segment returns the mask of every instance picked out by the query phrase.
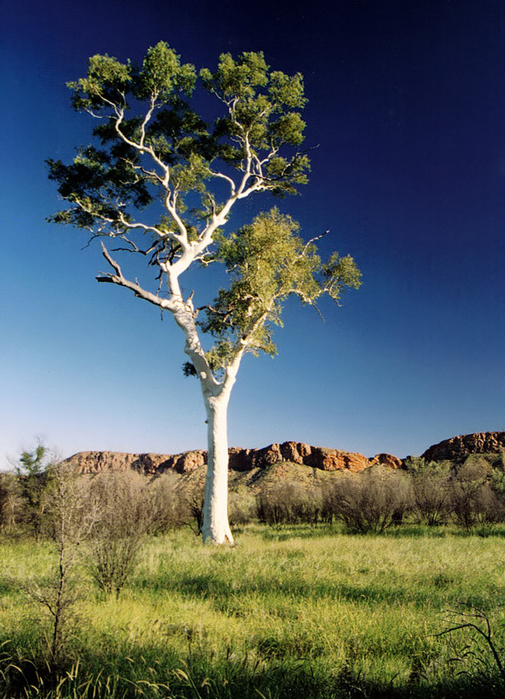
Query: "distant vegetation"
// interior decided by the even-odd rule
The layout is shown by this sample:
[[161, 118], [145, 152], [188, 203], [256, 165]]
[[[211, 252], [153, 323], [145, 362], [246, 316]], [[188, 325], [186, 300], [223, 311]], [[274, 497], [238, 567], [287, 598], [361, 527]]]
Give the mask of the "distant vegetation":
[[29, 697], [194, 698], [389, 697], [500, 697], [504, 692], [503, 654], [505, 610], [498, 605], [505, 592], [502, 548], [505, 535], [505, 466], [503, 454], [473, 455], [458, 464], [443, 462], [430, 464], [414, 457], [399, 471], [375, 466], [361, 473], [300, 481], [288, 476], [283, 480], [265, 480], [260, 490], [231, 493], [230, 514], [238, 536], [236, 548], [202, 547], [195, 537], [201, 523], [202, 493], [197, 487], [187, 491], [172, 473], [150, 480], [133, 472], [80, 476], [54, 462], [43, 448], [24, 453], [15, 472], [0, 476], [0, 698]]
[[[458, 461], [428, 462], [420, 457], [408, 457], [403, 468], [397, 469], [376, 465], [358, 473], [328, 472], [289, 462], [284, 462], [263, 468], [254, 478], [254, 483], [245, 485], [239, 476], [230, 485], [229, 510], [230, 521], [235, 527], [257, 522], [276, 527], [307, 523], [313, 525], [341, 522], [350, 533], [382, 532], [392, 526], [423, 524], [431, 526], [453, 525], [466, 531], [487, 529], [505, 521], [505, 451], [493, 454], [472, 454]], [[129, 535], [135, 529], [158, 535], [180, 527], [188, 527], [199, 534], [202, 518], [204, 484], [201, 471], [184, 478], [170, 471], [161, 475], [146, 477], [134, 471], [120, 472], [109, 471], [80, 477], [87, 486], [88, 496], [100, 513], [100, 522], [93, 529], [95, 537], [100, 530], [111, 532], [121, 519], [119, 514], [136, 507], [125, 527]], [[32, 535], [38, 539], [44, 531], [46, 506], [51, 494], [52, 467], [48, 453], [40, 446], [32, 452], [24, 452], [16, 471], [0, 474], [0, 532], [12, 535]]]

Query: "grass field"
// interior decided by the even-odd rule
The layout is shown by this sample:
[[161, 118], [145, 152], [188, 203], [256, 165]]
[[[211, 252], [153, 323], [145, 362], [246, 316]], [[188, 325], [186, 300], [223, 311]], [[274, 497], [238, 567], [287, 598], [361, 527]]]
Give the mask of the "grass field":
[[52, 622], [42, 606], [28, 599], [21, 589], [49, 574], [56, 561], [50, 543], [1, 542], [0, 607], [0, 697], [169, 697], [269, 699], [355, 697], [500, 697], [505, 691], [488, 643], [471, 627], [438, 636], [446, 628], [470, 620], [484, 629], [484, 620], [460, 616], [478, 608], [489, 617], [500, 659], [505, 640], [505, 555], [505, 529], [496, 529], [488, 536], [464, 535], [448, 528], [405, 527], [380, 536], [351, 536], [327, 527], [299, 526], [279, 529], [250, 525], [237, 533], [235, 548], [203, 547], [188, 529], [149, 540], [135, 574], [118, 598], [100, 595], [83, 567], [76, 585], [75, 619], [65, 646], [65, 662], [56, 672], [44, 662]]

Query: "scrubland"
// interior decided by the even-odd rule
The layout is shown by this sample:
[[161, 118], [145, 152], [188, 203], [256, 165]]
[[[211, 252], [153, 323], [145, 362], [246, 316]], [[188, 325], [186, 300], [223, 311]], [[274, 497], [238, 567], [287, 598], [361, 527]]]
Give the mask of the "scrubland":
[[230, 513], [236, 539], [234, 548], [203, 546], [197, 535], [201, 525], [202, 491], [198, 481], [191, 491], [171, 474], [153, 479], [131, 472], [83, 476], [56, 462], [46, 462], [44, 448], [22, 454], [20, 469], [0, 479], [0, 699], [41, 697], [55, 699], [234, 699], [443, 698], [501, 697], [505, 695], [505, 607], [505, 454], [472, 457], [460, 464], [428, 463], [414, 458], [402, 470], [371, 468], [359, 474], [328, 474], [287, 464], [262, 475], [261, 487], [237, 489], [230, 494]]
[[[0, 697], [158, 697], [269, 698], [328, 697], [503, 697], [503, 678], [492, 649], [502, 658], [505, 586], [504, 525], [469, 533], [450, 525], [432, 527], [416, 524], [393, 526], [381, 534], [349, 534], [338, 524], [268, 526], [250, 523], [235, 530], [237, 545], [232, 548], [203, 547], [189, 527], [146, 538], [136, 566], [119, 594], [102, 590], [93, 580], [83, 544], [68, 584], [71, 589], [57, 664], [50, 654], [54, 615], [35, 593], [53, 576], [58, 581], [59, 548], [53, 541], [5, 534], [0, 544], [2, 567], [0, 578]], [[472, 622], [485, 633], [488, 620], [494, 635], [487, 640], [474, 626], [448, 630]]]

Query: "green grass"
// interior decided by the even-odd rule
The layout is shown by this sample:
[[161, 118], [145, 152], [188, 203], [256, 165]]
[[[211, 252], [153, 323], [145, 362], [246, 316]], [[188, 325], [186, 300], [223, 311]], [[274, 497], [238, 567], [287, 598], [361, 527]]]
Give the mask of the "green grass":
[[[148, 697], [281, 698], [300, 697], [453, 697], [504, 696], [487, 647], [474, 641], [468, 629], [437, 637], [446, 626], [447, 611], [476, 607], [490, 615], [498, 648], [504, 644], [505, 563], [501, 530], [489, 536], [461, 536], [447, 529], [413, 527], [381, 536], [350, 536], [325, 527], [300, 526], [278, 529], [250, 525], [237, 533], [234, 549], [203, 547], [188, 530], [149, 540], [140, 566], [119, 599], [102, 597], [82, 571], [77, 623], [67, 643], [68, 666], [55, 673], [43, 662], [49, 619], [21, 593], [15, 581], [47, 574], [54, 560], [50, 545], [22, 542], [1, 544], [0, 610], [0, 697]], [[452, 660], [467, 644], [470, 654], [458, 662]]]

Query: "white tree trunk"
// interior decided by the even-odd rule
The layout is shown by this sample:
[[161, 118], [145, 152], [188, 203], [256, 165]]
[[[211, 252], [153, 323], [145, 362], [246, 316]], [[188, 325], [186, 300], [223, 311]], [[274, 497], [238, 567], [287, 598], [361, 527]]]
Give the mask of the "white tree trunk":
[[223, 391], [219, 396], [205, 397], [208, 427], [208, 467], [206, 483], [202, 535], [204, 543], [222, 544], [226, 542], [233, 544], [233, 539], [228, 520], [228, 454], [227, 415], [229, 399], [229, 393]]
[[197, 372], [207, 415], [208, 435], [208, 461], [203, 518], [202, 537], [204, 543], [222, 544], [226, 542], [234, 544], [228, 520], [228, 454], [227, 413], [230, 396], [243, 353], [243, 348], [238, 352], [235, 358], [224, 372], [223, 380], [219, 382], [213, 375], [202, 348], [195, 320], [195, 315], [191, 300], [183, 301], [176, 273], [169, 277], [172, 300], [172, 312], [177, 323], [184, 333], [186, 340], [184, 351], [190, 359]]

